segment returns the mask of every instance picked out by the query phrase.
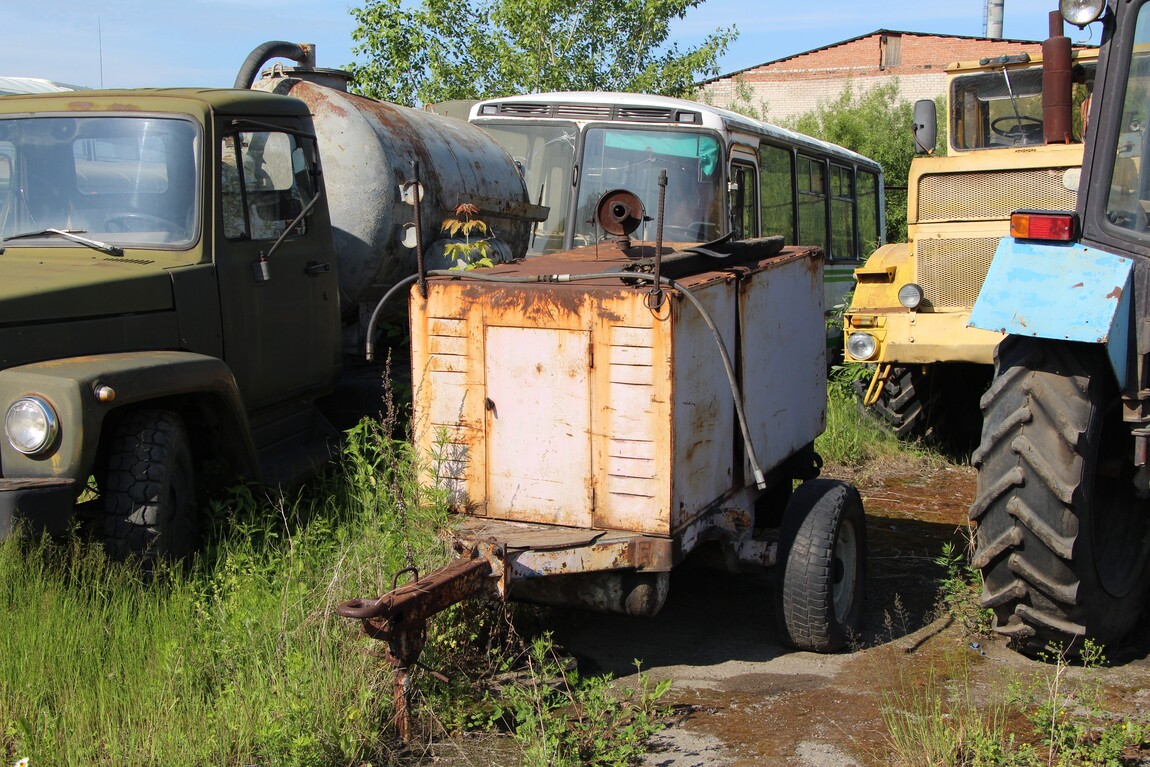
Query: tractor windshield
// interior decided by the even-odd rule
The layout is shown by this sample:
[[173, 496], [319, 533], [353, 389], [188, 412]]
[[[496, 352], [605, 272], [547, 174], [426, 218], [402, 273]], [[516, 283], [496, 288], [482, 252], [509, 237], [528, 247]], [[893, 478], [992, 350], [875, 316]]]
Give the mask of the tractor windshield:
[[19, 238], [21, 246], [82, 246], [84, 239], [102, 244], [163, 249], [184, 249], [195, 241], [200, 213], [197, 202], [199, 131], [189, 120], [151, 117], [87, 117], [53, 116], [0, 119], [0, 240]]

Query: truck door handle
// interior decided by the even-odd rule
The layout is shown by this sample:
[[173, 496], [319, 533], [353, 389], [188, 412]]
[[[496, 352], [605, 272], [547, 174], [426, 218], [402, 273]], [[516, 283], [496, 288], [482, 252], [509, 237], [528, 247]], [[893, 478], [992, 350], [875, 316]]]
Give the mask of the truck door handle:
[[331, 271], [331, 263], [308, 262], [305, 267], [305, 273], [309, 275], [317, 275], [323, 273], [327, 273]]

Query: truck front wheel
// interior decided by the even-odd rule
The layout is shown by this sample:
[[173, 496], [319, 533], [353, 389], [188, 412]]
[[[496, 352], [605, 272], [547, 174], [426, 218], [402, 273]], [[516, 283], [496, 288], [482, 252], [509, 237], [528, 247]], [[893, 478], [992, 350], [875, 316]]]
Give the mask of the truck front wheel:
[[144, 409], [130, 413], [117, 425], [109, 447], [103, 492], [105, 512], [105, 544], [112, 556], [121, 559], [134, 556], [147, 563], [160, 559], [175, 560], [190, 555], [199, 546], [193, 511], [194, 475], [190, 444], [183, 421], [177, 413], [160, 409]]
[[835, 652], [859, 635], [862, 628], [866, 563], [866, 533], [863, 506], [857, 490], [847, 483], [833, 480], [816, 479], [804, 482], [794, 491], [784, 511], [776, 573], [776, 611], [783, 642], [798, 649], [820, 652]]
[[1103, 348], [1093, 346], [1010, 336], [997, 347], [995, 380], [982, 402], [984, 414], [983, 442], [971, 460], [978, 469], [977, 495], [969, 516], [976, 524], [974, 564], [983, 572], [982, 605], [995, 611], [997, 630], [1009, 637], [1016, 648], [1031, 655], [1064, 649], [1073, 652], [1087, 638], [1104, 645], [1119, 641], [1133, 628], [1142, 612], [1150, 578], [1150, 502], [1135, 497], [1132, 436], [1121, 418], [1120, 401]]

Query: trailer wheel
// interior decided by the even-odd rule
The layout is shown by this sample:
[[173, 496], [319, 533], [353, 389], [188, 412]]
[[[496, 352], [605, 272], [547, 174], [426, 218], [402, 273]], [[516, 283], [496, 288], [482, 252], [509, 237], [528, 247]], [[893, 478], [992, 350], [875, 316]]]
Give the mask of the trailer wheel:
[[977, 524], [974, 563], [983, 573], [982, 605], [995, 611], [997, 630], [1010, 638], [1017, 649], [1031, 655], [1062, 649], [1074, 652], [1086, 637], [1103, 645], [1118, 642], [1133, 628], [1143, 610], [1150, 578], [1150, 502], [1135, 496], [1132, 436], [1121, 418], [1120, 400], [1101, 347], [1009, 336], [996, 350], [996, 379], [983, 399], [984, 425], [982, 444], [971, 460], [978, 469], [977, 494], [969, 516]]
[[866, 554], [865, 516], [861, 499], [855, 487], [841, 481], [816, 479], [805, 482], [796, 489], [785, 509], [781, 531], [776, 576], [776, 611], [783, 642], [798, 649], [820, 652], [835, 652], [861, 633], [865, 590]]
[[128, 414], [117, 426], [110, 444], [104, 485], [105, 523], [104, 543], [112, 556], [121, 559], [135, 556], [148, 563], [161, 559], [175, 560], [191, 555], [199, 545], [194, 516], [194, 474], [189, 440], [181, 418], [171, 410], [145, 409]]

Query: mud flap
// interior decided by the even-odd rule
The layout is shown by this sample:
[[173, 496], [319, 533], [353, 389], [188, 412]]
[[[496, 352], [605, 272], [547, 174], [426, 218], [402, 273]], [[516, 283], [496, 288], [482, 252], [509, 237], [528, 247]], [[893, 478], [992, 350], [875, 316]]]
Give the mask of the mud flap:
[[1075, 243], [1063, 244], [1037, 243], [1004, 238], [999, 245], [971, 315], [969, 326], [1014, 335], [1106, 345], [1109, 358], [1120, 389], [1126, 386], [1131, 322], [1133, 259], [1113, 255]]

